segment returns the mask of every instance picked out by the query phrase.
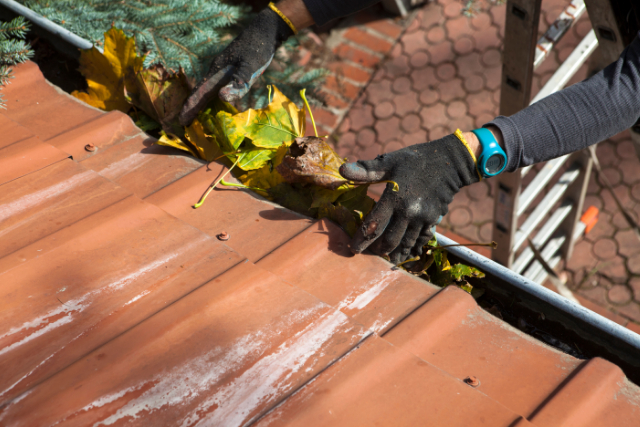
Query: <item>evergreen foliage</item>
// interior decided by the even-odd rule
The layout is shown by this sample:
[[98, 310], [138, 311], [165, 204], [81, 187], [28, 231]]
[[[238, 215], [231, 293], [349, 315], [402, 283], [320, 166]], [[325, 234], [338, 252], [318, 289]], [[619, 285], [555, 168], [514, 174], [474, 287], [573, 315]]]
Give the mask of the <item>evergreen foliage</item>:
[[[28, 23], [22, 17], [18, 17], [8, 22], [0, 22], [0, 88], [9, 83], [12, 77], [12, 66], [25, 61], [32, 57], [33, 53], [29, 45], [24, 39], [29, 27]], [[0, 93], [0, 108], [5, 108], [4, 96]]]
[[[222, 51], [252, 17], [249, 7], [227, 4], [220, 0], [122, 0], [118, 1], [100, 0], [18, 0], [24, 5], [63, 27], [101, 47], [105, 32], [113, 26], [123, 30], [127, 36], [134, 37], [139, 55], [146, 55], [145, 68], [161, 63], [167, 70], [178, 70], [181, 66], [189, 78], [195, 81], [200, 79], [207, 71], [212, 58]], [[288, 59], [290, 55], [279, 55], [279, 63], [274, 64], [254, 86], [264, 89], [250, 93], [244, 104], [264, 104], [266, 100], [264, 87], [268, 84], [275, 83], [286, 93], [299, 102], [298, 88], [307, 87], [313, 101], [316, 88], [322, 81], [325, 73], [321, 71], [304, 72], [290, 65]], [[296, 45], [294, 40], [289, 47]]]

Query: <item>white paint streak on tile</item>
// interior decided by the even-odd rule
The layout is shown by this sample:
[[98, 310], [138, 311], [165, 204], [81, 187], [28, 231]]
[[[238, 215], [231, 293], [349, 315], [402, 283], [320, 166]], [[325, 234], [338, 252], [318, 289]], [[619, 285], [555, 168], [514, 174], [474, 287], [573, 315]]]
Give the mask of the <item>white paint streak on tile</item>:
[[48, 200], [59, 196], [70, 191], [89, 180], [94, 176], [94, 172], [90, 171], [86, 171], [75, 175], [66, 180], [50, 186], [30, 194], [25, 195], [16, 200], [6, 204], [0, 205], [0, 223], [10, 217], [18, 214], [41, 204]]
[[150, 160], [150, 156], [140, 152], [136, 152], [124, 158], [109, 165], [98, 172], [101, 175], [110, 179], [116, 179], [140, 167]]
[[125, 306], [129, 305], [143, 297], [149, 294], [151, 292], [148, 290], [146, 290], [136, 296], [126, 303], [123, 305]]
[[350, 310], [361, 310], [374, 300], [391, 283], [396, 275], [396, 272], [392, 271], [384, 271], [377, 274], [375, 278], [360, 289], [357, 293], [353, 293], [338, 305], [339, 310], [345, 309]]
[[[228, 426], [241, 426], [261, 404], [279, 396], [284, 390], [290, 386], [289, 381], [294, 374], [308, 363], [316, 363], [310, 359], [317, 357], [322, 348], [340, 328], [346, 324], [348, 319], [342, 312], [332, 310], [324, 314], [293, 337], [281, 344], [275, 352], [262, 358], [235, 380], [229, 384], [223, 387], [199, 406], [192, 416], [183, 421], [182, 427], [194, 425], [199, 426], [209, 426], [213, 425]], [[218, 407], [201, 419], [197, 419], [197, 412], [207, 412], [214, 404]]]

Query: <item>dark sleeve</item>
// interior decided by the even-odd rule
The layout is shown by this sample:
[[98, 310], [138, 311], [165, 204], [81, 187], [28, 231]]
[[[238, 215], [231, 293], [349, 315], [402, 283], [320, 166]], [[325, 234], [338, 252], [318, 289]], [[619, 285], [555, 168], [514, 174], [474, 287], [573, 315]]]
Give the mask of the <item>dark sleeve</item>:
[[303, 0], [312, 17], [314, 18], [316, 25], [321, 26], [336, 18], [343, 17], [354, 13], [364, 9], [380, 1], [381, 0]]
[[508, 162], [505, 170], [511, 172], [519, 168], [555, 158], [569, 153], [577, 151], [604, 140], [634, 125], [640, 116], [640, 37], [637, 36], [629, 46], [624, 50], [619, 59], [590, 78], [555, 93], [509, 117], [500, 116], [484, 126], [493, 125], [499, 127], [503, 134]]

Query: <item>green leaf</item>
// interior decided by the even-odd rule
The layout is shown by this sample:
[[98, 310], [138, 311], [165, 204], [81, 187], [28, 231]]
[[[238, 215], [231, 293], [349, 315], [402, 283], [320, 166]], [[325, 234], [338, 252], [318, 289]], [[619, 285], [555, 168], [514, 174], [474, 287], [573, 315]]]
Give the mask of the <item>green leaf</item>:
[[369, 185], [362, 185], [357, 187], [349, 189], [349, 190], [343, 193], [337, 198], [336, 203], [347, 208], [348, 209], [353, 212], [359, 212], [362, 214], [355, 214], [361, 224], [362, 219], [368, 215], [375, 205], [375, 201], [367, 195]]
[[451, 267], [450, 273], [455, 280], [458, 281], [462, 280], [465, 277], [471, 277], [482, 278], [486, 275], [479, 270], [473, 267], [459, 263]]
[[447, 258], [447, 252], [444, 250], [438, 249], [440, 250], [433, 250], [434, 259], [435, 263], [440, 270], [441, 271], [446, 271], [451, 269], [452, 268]]
[[350, 237], [354, 236], [358, 226], [358, 223], [352, 212], [344, 206], [328, 203], [318, 208], [318, 218], [328, 218], [339, 225]]
[[257, 147], [254, 146], [250, 141], [244, 144], [238, 165], [238, 167], [246, 171], [258, 169], [263, 167], [272, 159], [276, 156], [277, 150], [269, 150]]
[[311, 217], [316, 217], [318, 210], [317, 208], [310, 208], [312, 201], [311, 193], [288, 183], [284, 182], [268, 190], [270, 197], [277, 203], [287, 208], [304, 215]]
[[225, 152], [235, 152], [239, 147], [245, 138], [245, 131], [243, 126], [239, 124], [235, 117], [236, 117], [225, 111], [219, 111], [216, 116], [220, 124], [222, 132], [226, 137], [226, 141], [223, 141], [224, 144], [228, 143], [228, 147], [222, 147]]

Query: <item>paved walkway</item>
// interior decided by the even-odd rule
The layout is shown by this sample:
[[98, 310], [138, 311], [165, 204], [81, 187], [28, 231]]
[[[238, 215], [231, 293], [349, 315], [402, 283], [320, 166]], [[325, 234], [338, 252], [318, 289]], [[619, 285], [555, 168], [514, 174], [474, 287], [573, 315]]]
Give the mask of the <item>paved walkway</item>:
[[[502, 61], [501, 52], [506, 6], [480, 1], [473, 18], [462, 16], [462, 3], [458, 0], [437, 0], [424, 6], [408, 20], [395, 20], [363, 13], [333, 31], [327, 42], [338, 58], [330, 67], [336, 73], [329, 81], [329, 108], [318, 111], [325, 130], [332, 132], [337, 152], [350, 159], [371, 159], [379, 154], [445, 136], [456, 129], [469, 130], [483, 125], [498, 114]], [[640, 323], [640, 243], [623, 219], [610, 196], [593, 176], [585, 206], [594, 205], [602, 210], [597, 226], [577, 243], [574, 255], [566, 267], [572, 288], [576, 290], [584, 304], [620, 323], [636, 329]], [[462, 190], [455, 198], [442, 224], [441, 231], [450, 231], [472, 241], [490, 241], [492, 235], [493, 191], [491, 182], [481, 182]], [[598, 145], [597, 152], [607, 175], [624, 204], [640, 216], [640, 164], [626, 132]], [[550, 57], [535, 73], [533, 90], [535, 94], [591, 28], [586, 15], [570, 31]], [[567, 4], [568, 0], [544, 0], [540, 33], [551, 24]], [[586, 67], [582, 68], [570, 84], [586, 78]]]

